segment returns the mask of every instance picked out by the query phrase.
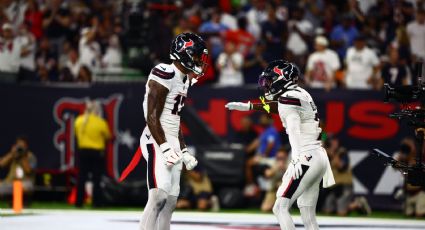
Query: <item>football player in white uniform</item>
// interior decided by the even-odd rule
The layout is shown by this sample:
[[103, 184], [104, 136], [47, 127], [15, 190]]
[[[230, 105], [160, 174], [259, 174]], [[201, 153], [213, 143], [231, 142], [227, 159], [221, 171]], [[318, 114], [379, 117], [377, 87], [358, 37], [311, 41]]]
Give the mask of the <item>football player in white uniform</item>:
[[319, 229], [315, 215], [315, 211], [319, 192], [320, 182], [323, 177], [324, 187], [328, 187], [334, 184], [334, 180], [326, 152], [321, 146], [320, 136], [321, 130], [317, 113], [317, 108], [310, 94], [305, 90], [298, 86], [299, 69], [294, 64], [281, 60], [277, 60], [270, 63], [259, 77], [259, 89], [264, 92], [264, 97], [268, 100], [260, 104], [236, 102], [230, 102], [225, 106], [230, 110], [248, 111], [252, 110], [265, 111], [279, 114], [279, 115], [288, 135], [291, 148], [291, 160], [287, 170], [282, 179], [282, 183], [277, 192], [277, 199], [273, 208], [273, 212], [278, 219], [281, 229], [288, 230], [295, 230], [295, 226], [289, 212], [290, 208], [296, 199], [301, 213], [302, 220], [306, 229], [311, 230]]
[[146, 91], [143, 103], [144, 116], [147, 124], [140, 139], [140, 147], [147, 164], [147, 176], [149, 195], [140, 223], [140, 230], [169, 230], [171, 217], [175, 208], [180, 189], [179, 184], [183, 162], [189, 171], [197, 165], [197, 161], [187, 150], [180, 127], [180, 112], [187, 96], [188, 89], [205, 70], [208, 52], [205, 43], [200, 36], [190, 33], [184, 33], [179, 35], [172, 41], [170, 53], [172, 64], [159, 64], [154, 67], [149, 75], [146, 85]]

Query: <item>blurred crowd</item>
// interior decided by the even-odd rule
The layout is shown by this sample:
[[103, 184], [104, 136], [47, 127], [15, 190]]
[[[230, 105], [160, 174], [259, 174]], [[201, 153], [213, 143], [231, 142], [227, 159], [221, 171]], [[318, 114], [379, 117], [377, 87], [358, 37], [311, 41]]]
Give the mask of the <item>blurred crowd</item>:
[[89, 1], [51, 0], [4, 0], [0, 3], [2, 38], [0, 56], [0, 70], [4, 72], [19, 72], [21, 80], [50, 81], [90, 81], [95, 72], [120, 72], [123, 66], [139, 69], [145, 76], [156, 63], [169, 61], [169, 43], [173, 37], [182, 32], [197, 32], [207, 41], [210, 52], [209, 68], [202, 80], [204, 84], [216, 83], [221, 86], [239, 86], [256, 82], [261, 70], [273, 59], [283, 58], [296, 63], [304, 73], [302, 81], [306, 87], [322, 88], [328, 91], [336, 87], [362, 89], [381, 89], [384, 82], [393, 85], [405, 85], [412, 81], [413, 66], [416, 61], [425, 58], [425, 0], [375, 0], [365, 1], [305, 0], [295, 1], [273, 0], [223, 0], [217, 1], [205, 0], [109, 1], [93, 0]]
[[0, 44], [0, 69], [2, 75], [17, 74], [20, 81], [39, 81], [43, 82], [50, 81], [73, 81], [90, 82], [94, 73], [100, 71], [119, 71], [122, 66], [122, 55], [119, 37], [123, 35], [122, 18], [124, 14], [121, 1], [74, 1], [52, 0], [2, 0], [0, 4], [1, 39]]
[[[258, 118], [258, 122], [254, 122], [253, 117], [247, 116], [241, 119], [241, 128], [236, 137], [235, 142], [243, 145], [246, 154], [245, 173], [245, 184], [243, 195], [245, 204], [261, 208], [262, 212], [271, 212], [276, 198], [276, 192], [282, 181], [282, 177], [286, 170], [290, 160], [290, 146], [286, 135], [278, 131], [274, 123], [273, 117], [267, 114], [261, 114]], [[362, 215], [371, 215], [372, 209], [366, 196], [355, 194], [354, 189], [354, 180], [352, 163], [350, 161], [349, 151], [341, 142], [338, 137], [330, 133], [323, 132], [321, 136], [322, 146], [326, 149], [336, 184], [330, 188], [321, 190], [317, 208], [323, 213], [332, 215], [345, 216], [355, 213]], [[387, 168], [393, 173], [392, 179], [397, 185], [392, 193], [392, 197], [395, 202], [399, 203], [406, 216], [419, 217], [425, 217], [425, 188], [409, 185], [397, 169]], [[399, 149], [394, 153], [393, 157], [400, 162], [411, 166], [415, 165], [416, 149], [415, 139], [408, 137], [401, 141]]]

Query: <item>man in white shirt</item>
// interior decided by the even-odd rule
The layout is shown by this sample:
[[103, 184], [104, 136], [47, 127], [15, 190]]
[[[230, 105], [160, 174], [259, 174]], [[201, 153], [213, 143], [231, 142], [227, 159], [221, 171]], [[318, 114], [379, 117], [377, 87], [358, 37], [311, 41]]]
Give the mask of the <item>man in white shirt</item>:
[[14, 38], [14, 35], [12, 25], [8, 23], [4, 23], [2, 27], [2, 35], [0, 39], [0, 71], [10, 73], [18, 73], [20, 62], [20, 55], [21, 53], [20, 44], [17, 39]]
[[311, 54], [308, 58], [306, 71], [305, 78], [307, 85], [313, 88], [325, 88], [326, 91], [329, 91], [334, 85], [335, 73], [340, 67], [340, 62], [338, 56], [336, 52], [332, 50], [327, 48], [328, 44], [328, 40], [323, 36], [318, 36], [315, 40], [315, 52]]
[[220, 54], [217, 60], [217, 68], [220, 72], [218, 84], [221, 86], [243, 86], [244, 82], [242, 71], [243, 61], [243, 55], [237, 51], [235, 45], [228, 41], [225, 45], [225, 49], [223, 53]]
[[26, 24], [22, 24], [19, 29], [16, 39], [20, 47], [20, 55], [19, 66], [20, 64], [19, 76], [20, 80], [35, 80], [35, 73], [36, 67], [35, 63], [36, 43], [34, 35], [28, 30], [28, 26]]
[[370, 89], [378, 87], [379, 80], [376, 74], [379, 69], [379, 60], [375, 52], [371, 49], [366, 46], [365, 38], [362, 36], [360, 36], [355, 39], [354, 46], [348, 49], [346, 57], [346, 74], [345, 79], [346, 87], [350, 89]]
[[68, 53], [68, 59], [65, 65], [70, 71], [74, 80], [77, 80], [79, 71], [80, 71], [81, 65], [78, 55], [78, 51], [76, 49], [72, 48], [71, 48]]
[[102, 59], [102, 64], [104, 68], [107, 72], [121, 72], [122, 68], [122, 53], [121, 51], [119, 39], [117, 35], [112, 35], [109, 40], [109, 45], [107, 49], [105, 54]]
[[293, 55], [300, 58], [305, 60], [305, 56], [308, 51], [308, 43], [313, 33], [313, 26], [310, 21], [304, 19], [304, 9], [298, 8], [293, 12], [294, 16], [294, 19], [289, 21], [288, 24], [289, 31], [290, 31], [287, 44], [286, 45], [287, 49], [291, 51]]
[[84, 28], [81, 32], [81, 38], [79, 42], [79, 49], [80, 61], [81, 65], [84, 65], [88, 67], [92, 72], [96, 70], [97, 70], [100, 65], [100, 56], [101, 54], [100, 47], [99, 43], [95, 40], [96, 34], [96, 30], [92, 28]]
[[423, 9], [419, 9], [416, 14], [416, 20], [412, 22], [410, 22], [407, 26], [407, 32], [409, 36], [411, 51], [415, 58], [420, 58], [425, 59], [425, 12]]

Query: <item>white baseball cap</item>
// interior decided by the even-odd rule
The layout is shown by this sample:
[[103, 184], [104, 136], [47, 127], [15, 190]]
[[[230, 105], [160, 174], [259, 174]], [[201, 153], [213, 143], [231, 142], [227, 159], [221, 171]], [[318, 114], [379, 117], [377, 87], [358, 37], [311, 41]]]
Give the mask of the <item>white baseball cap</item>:
[[9, 23], [4, 23], [2, 26], [2, 30], [7, 30], [8, 29], [12, 30], [13, 28], [11, 24]]
[[315, 39], [315, 43], [319, 45], [326, 46], [327, 48], [328, 44], [328, 39], [327, 41], [326, 37], [322, 36], [317, 36]]

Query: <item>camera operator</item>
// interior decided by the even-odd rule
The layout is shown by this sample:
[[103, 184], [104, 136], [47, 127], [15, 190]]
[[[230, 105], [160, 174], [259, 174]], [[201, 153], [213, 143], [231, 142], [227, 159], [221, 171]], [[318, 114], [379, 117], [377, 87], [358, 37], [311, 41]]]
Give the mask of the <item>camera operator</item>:
[[33, 192], [34, 182], [34, 169], [36, 165], [36, 159], [32, 152], [29, 150], [28, 143], [27, 139], [22, 136], [16, 138], [16, 141], [9, 152], [0, 158], [0, 168], [8, 168], [8, 173], [6, 177], [2, 182], [0, 179], [0, 196], [8, 196], [12, 194], [13, 190], [12, 184], [14, 180], [22, 180], [23, 184], [24, 193], [27, 194]]
[[[424, 189], [419, 186], [413, 186], [405, 182], [404, 190], [405, 194], [405, 208], [404, 206], [405, 215], [408, 216], [425, 217], [425, 193]], [[412, 138], [406, 138], [402, 140], [400, 148], [400, 152], [395, 154], [394, 159], [398, 160], [399, 162], [404, 163], [408, 165], [414, 165], [415, 161], [416, 151], [417, 153], [415, 142]]]

